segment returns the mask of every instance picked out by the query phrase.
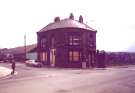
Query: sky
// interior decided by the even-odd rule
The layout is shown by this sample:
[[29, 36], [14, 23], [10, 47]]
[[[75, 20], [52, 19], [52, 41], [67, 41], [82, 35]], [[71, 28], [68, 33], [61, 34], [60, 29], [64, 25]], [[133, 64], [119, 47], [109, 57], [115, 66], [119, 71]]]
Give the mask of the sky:
[[36, 32], [37, 32], [48, 24], [54, 21], [54, 17], [59, 16], [60, 18], [61, 19], [68, 18], [70, 13], [73, 13], [76, 20], [78, 20], [79, 15], [82, 15], [84, 19], [84, 23], [97, 30], [97, 49], [101, 50], [110, 51], [124, 51], [135, 52], [135, 10], [134, 12], [135, 6], [135, 1], [133, 0], [0, 0], [0, 48], [11, 48], [24, 45], [24, 35], [26, 35], [27, 45], [37, 43], [37, 36]]

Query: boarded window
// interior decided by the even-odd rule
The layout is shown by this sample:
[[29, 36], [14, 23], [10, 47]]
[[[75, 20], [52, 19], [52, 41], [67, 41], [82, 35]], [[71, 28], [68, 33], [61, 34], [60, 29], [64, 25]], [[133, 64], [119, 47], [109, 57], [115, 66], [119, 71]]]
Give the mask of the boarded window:
[[73, 57], [72, 52], [72, 51], [69, 51], [69, 61], [72, 61], [72, 55]]
[[47, 52], [42, 52], [40, 55], [40, 60], [43, 61], [47, 61]]
[[79, 51], [69, 51], [69, 60], [70, 62], [74, 62], [79, 61], [80, 58]]
[[79, 52], [78, 51], [74, 51], [73, 54], [73, 61], [79, 61]]

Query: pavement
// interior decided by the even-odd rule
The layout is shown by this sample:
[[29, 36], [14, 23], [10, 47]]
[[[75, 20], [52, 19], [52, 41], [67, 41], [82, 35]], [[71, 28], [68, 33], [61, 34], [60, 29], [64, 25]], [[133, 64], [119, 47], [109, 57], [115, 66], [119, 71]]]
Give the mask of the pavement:
[[12, 70], [6, 67], [0, 66], [0, 80], [10, 75]]

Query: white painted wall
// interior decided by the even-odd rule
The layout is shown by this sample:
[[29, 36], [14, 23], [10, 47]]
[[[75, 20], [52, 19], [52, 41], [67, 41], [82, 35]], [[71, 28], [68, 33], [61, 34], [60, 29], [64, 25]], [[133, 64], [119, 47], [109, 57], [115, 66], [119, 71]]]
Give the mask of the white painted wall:
[[35, 52], [33, 53], [28, 53], [26, 54], [26, 58], [32, 60], [37, 60], [37, 53]]

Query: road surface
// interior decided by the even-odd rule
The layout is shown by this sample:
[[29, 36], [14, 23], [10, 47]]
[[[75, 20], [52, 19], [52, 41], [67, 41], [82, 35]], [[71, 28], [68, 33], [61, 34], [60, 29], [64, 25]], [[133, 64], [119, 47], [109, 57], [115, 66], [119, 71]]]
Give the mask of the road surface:
[[[85, 69], [87, 70], [79, 69], [69, 69], [49, 68], [37, 68], [27, 67], [23, 64], [17, 64], [17, 69], [15, 70], [19, 73], [15, 75], [0, 81], [0, 93], [135, 93], [135, 66], [118, 67], [102, 69]], [[9, 64], [0, 64], [1, 65], [8, 67], [9, 67]]]

